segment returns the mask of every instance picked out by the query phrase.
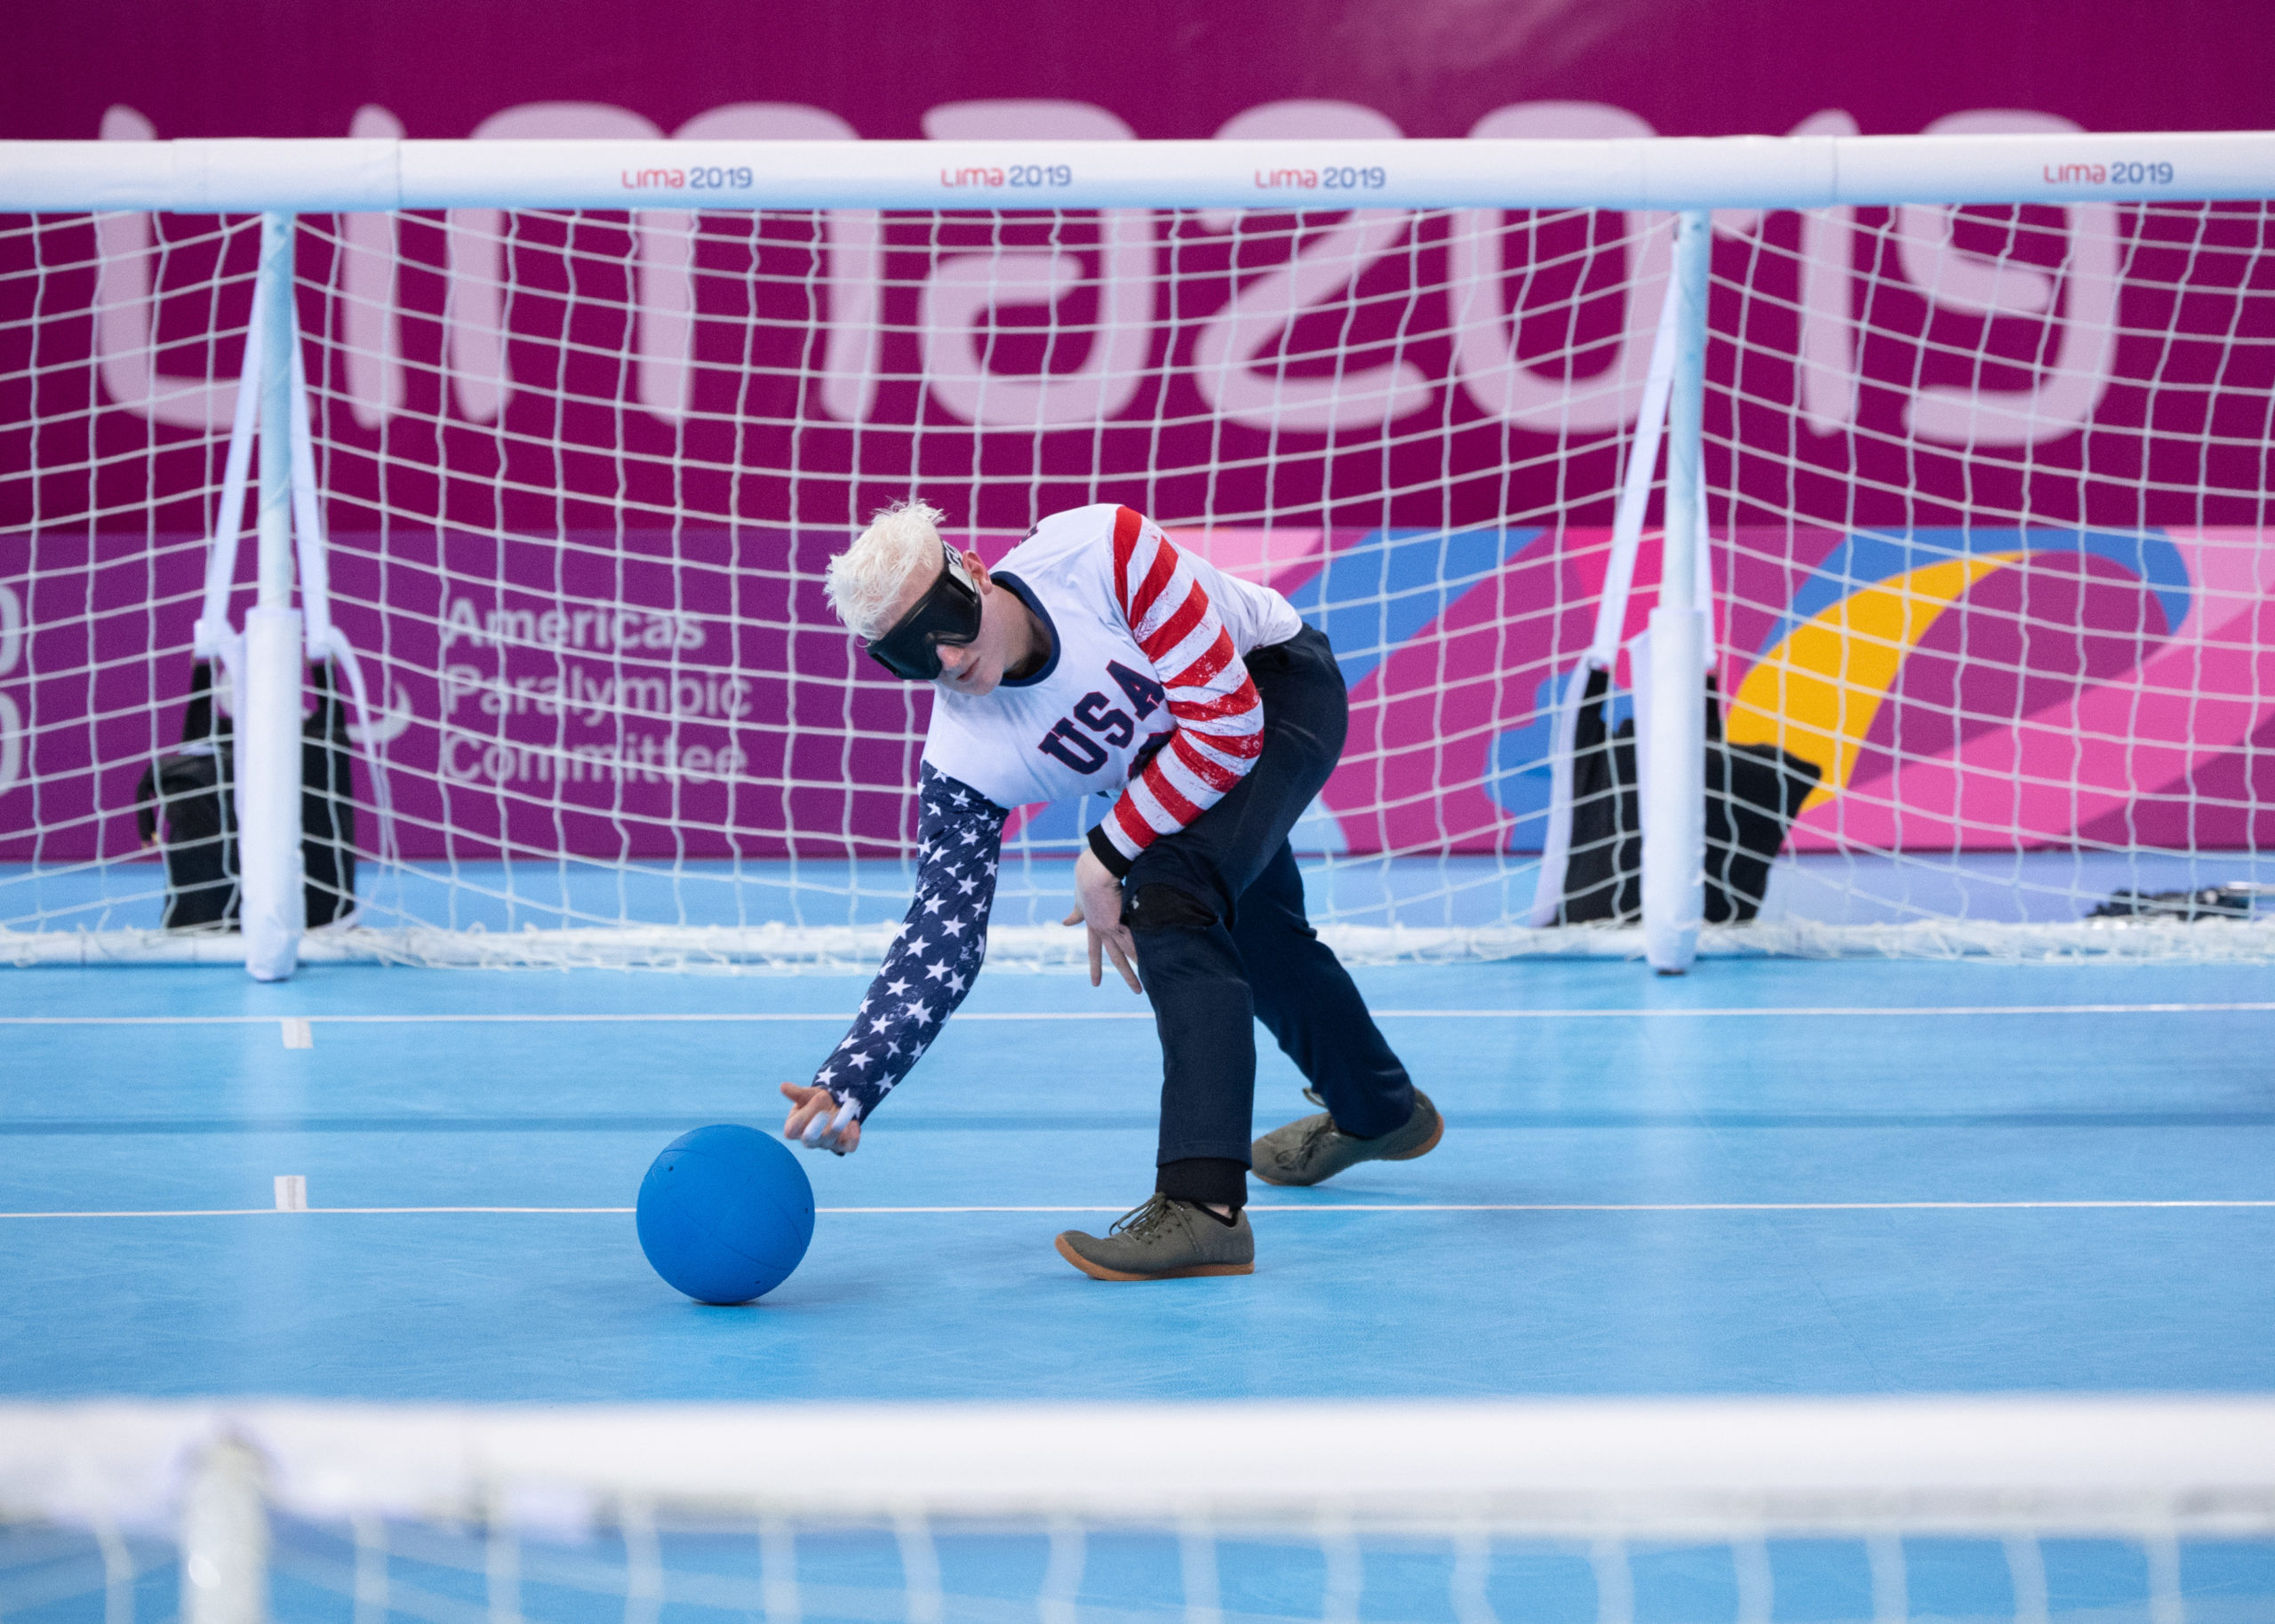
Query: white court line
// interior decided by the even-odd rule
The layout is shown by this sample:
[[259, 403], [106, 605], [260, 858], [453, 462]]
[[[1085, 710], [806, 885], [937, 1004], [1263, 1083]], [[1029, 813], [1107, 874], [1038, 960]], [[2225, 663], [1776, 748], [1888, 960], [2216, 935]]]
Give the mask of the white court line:
[[[2275, 1209], [2275, 1198], [2264, 1199], [2124, 1199], [1770, 1203], [1358, 1204], [1249, 1205], [1250, 1213], [1759, 1213], [1946, 1211], [2231, 1209]], [[308, 1207], [289, 1215], [510, 1214], [632, 1214], [631, 1206], [417, 1206]], [[1115, 1206], [818, 1206], [817, 1214], [1118, 1214], [1129, 1209]], [[0, 1219], [182, 1218], [212, 1216], [279, 1215], [276, 1208], [18, 1212], [0, 1213]]]
[[[1389, 1008], [1372, 1011], [1377, 1018], [1533, 1020], [1842, 1017], [1902, 1017], [2255, 1013], [2275, 1013], [2275, 1001], [2240, 1001], [1961, 1006], [1794, 1006], [1618, 1008]], [[564, 1013], [342, 1014], [293, 1017], [306, 1024], [522, 1023], [845, 1023], [844, 1011], [813, 1013]], [[149, 1026], [259, 1024], [278, 1017], [253, 1015], [0, 1015], [0, 1026]], [[1090, 1012], [962, 1012], [954, 1018], [960, 1023], [1006, 1022], [1153, 1021], [1151, 1009]]]

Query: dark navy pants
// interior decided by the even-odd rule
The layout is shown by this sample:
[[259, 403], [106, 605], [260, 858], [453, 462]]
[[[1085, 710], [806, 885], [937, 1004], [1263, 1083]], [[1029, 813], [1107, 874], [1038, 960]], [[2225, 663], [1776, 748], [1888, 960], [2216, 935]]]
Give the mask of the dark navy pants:
[[1165, 1062], [1160, 1139], [1161, 1188], [1185, 1198], [1235, 1203], [1243, 1198], [1252, 1131], [1256, 1020], [1259, 1018], [1328, 1106], [1343, 1132], [1371, 1138], [1402, 1126], [1415, 1108], [1412, 1085], [1342, 965], [1309, 927], [1289, 832], [1325, 784], [1341, 753], [1348, 726], [1348, 694], [1327, 638], [1308, 626], [1288, 642], [1255, 650], [1245, 660], [1265, 717], [1261, 755], [1240, 783], [1185, 830], [1158, 840], [1138, 857], [1124, 882], [1124, 919], [1133, 933], [1141, 978], [1153, 1007]]

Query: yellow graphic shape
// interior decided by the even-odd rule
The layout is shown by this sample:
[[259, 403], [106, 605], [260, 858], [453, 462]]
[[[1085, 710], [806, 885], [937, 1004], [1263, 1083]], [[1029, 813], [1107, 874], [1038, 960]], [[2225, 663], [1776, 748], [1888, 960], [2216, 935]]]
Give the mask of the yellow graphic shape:
[[1950, 605], [1976, 582], [2024, 554], [2004, 553], [1938, 562], [1852, 594], [1794, 629], [1748, 672], [1730, 707], [1724, 731], [1731, 744], [1773, 744], [1821, 768], [1820, 781], [1803, 805], [1805, 811], [1831, 800], [1844, 788], [1878, 712], [1894, 684], [1904, 658]]

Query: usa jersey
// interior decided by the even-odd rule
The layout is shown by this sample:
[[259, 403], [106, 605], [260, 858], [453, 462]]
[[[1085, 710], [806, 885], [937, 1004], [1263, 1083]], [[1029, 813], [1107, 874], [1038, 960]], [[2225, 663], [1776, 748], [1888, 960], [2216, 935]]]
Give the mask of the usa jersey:
[[1302, 628], [1297, 611], [1277, 593], [1220, 573], [1204, 560], [1177, 548], [1158, 527], [1128, 508], [1101, 504], [1050, 516], [995, 567], [995, 579], [1019, 596], [1049, 629], [1053, 650], [1042, 670], [979, 697], [938, 691], [923, 760], [1004, 808], [1121, 789], [1117, 803], [1100, 824], [1099, 856], [1118, 873], [1155, 839], [1187, 825], [1244, 776], [1261, 744], [1262, 712], [1241, 658], [1253, 649], [1286, 641]]
[[1227, 576], [1175, 546], [1158, 528], [1129, 509], [1104, 504], [1053, 515], [1001, 561], [992, 577], [1031, 609], [1049, 629], [1053, 651], [1040, 672], [975, 697], [936, 690], [921, 775], [917, 893], [852, 1025], [813, 1079], [866, 1118], [926, 1049], [967, 993], [980, 966], [1009, 808], [1118, 790], [1115, 805], [1092, 832], [1092, 849], [1118, 874], [1153, 840], [1189, 824], [1245, 775], [1261, 748], [1263, 711], [1241, 657], [1296, 635], [1302, 621], [1281, 595]]

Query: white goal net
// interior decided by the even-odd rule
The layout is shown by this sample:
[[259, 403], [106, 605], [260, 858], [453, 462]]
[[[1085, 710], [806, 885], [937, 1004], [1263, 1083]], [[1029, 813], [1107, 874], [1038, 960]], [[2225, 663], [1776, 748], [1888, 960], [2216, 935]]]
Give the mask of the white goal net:
[[1260, 1624], [1272, 1620], [1667, 1624], [2002, 1620], [2016, 1624], [2247, 1624], [2275, 1606], [2275, 1421], [2265, 1404], [2207, 1401], [1656, 1401], [1502, 1404], [427, 1409], [300, 1404], [78, 1405], [0, 1411], [0, 1607], [11, 1617], [253, 1624], [266, 1617], [350, 1620], [820, 1620], [906, 1624]]
[[[2087, 137], [1958, 126], [1920, 142], [379, 143], [397, 155], [382, 185], [368, 150], [278, 143], [271, 196], [234, 176], [230, 208], [269, 207], [289, 267], [291, 341], [251, 344], [260, 215], [71, 211], [122, 197], [140, 203], [180, 176], [198, 143], [84, 145], [111, 156], [184, 149], [158, 181], [77, 182], [60, 156], [0, 198], [0, 950], [18, 959], [235, 956], [240, 840], [231, 617], [298, 601], [313, 659], [300, 736], [301, 951], [432, 962], [849, 963], [873, 958], [908, 895], [914, 778], [930, 697], [872, 668], [827, 614], [826, 559], [886, 501], [922, 493], [991, 560], [1048, 512], [1095, 500], [1158, 518], [1180, 545], [1283, 592], [1334, 643], [1353, 696], [1342, 767], [1296, 835], [1317, 920], [1353, 956], [1638, 951], [1652, 751], [1633, 723], [1663, 579], [1706, 612], [1704, 779], [1662, 772], [1699, 850], [1677, 853], [1706, 951], [2257, 953], [2274, 273], [2266, 138]], [[1105, 803], [1015, 809], [994, 918], [995, 956], [1070, 953], [1065, 864]], [[1696, 304], [1673, 297], [1680, 204], [1707, 243]]]

